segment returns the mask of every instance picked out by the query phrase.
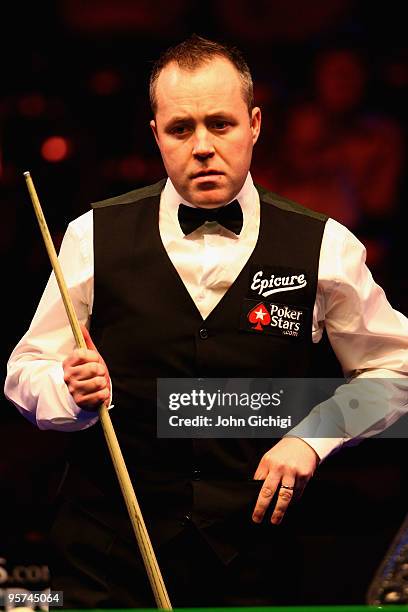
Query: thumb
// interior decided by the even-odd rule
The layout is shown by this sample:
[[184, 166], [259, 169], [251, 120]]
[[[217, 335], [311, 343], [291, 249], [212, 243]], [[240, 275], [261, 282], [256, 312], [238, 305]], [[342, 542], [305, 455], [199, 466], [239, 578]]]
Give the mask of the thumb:
[[91, 337], [87, 328], [80, 322], [81, 331], [82, 331], [87, 348], [94, 351], [98, 353], [100, 362], [105, 366], [106, 372], [105, 376], [109, 390], [111, 389], [110, 378], [107, 366], [103, 358], [100, 354]]
[[86, 345], [89, 350], [92, 350], [98, 352], [98, 351], [92, 339], [86, 326], [81, 323], [80, 324], [81, 330], [83, 334]]

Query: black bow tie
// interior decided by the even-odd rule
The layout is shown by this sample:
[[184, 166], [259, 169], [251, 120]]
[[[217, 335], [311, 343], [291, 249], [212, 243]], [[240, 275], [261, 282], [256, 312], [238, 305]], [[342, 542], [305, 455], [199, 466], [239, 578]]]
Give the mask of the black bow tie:
[[187, 206], [180, 203], [178, 210], [178, 219], [182, 230], [185, 235], [189, 234], [208, 221], [214, 221], [238, 235], [241, 231], [243, 223], [243, 216], [241, 207], [238, 201], [234, 200], [233, 202], [225, 206], [211, 209]]

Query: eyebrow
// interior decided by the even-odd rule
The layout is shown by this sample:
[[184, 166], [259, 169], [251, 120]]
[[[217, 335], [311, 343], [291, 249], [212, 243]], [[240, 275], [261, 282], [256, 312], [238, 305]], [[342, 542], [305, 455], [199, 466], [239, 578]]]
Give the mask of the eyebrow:
[[187, 115], [183, 115], [185, 116], [179, 116], [171, 117], [165, 124], [165, 126], [168, 126], [176, 123], [188, 121], [191, 121], [191, 117]]
[[[170, 120], [164, 124], [166, 128], [175, 124], [185, 122], [191, 122], [195, 120], [189, 115], [181, 115], [179, 116], [175, 116], [169, 119]], [[232, 120], [234, 119], [233, 115], [227, 111], [215, 111], [217, 112], [212, 112], [205, 116], [205, 120], [209, 120], [213, 119], [222, 118]]]

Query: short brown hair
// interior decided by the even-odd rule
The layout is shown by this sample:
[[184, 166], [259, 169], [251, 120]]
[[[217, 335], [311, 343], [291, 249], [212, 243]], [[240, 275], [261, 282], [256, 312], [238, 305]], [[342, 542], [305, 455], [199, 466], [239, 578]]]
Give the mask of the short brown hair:
[[210, 61], [215, 57], [222, 57], [230, 61], [236, 69], [240, 77], [242, 84], [242, 93], [250, 115], [254, 105], [253, 88], [253, 84], [251, 74], [248, 66], [241, 53], [237, 48], [224, 45], [194, 34], [176, 46], [171, 47], [164, 52], [154, 64], [150, 77], [149, 91], [151, 108], [155, 116], [157, 109], [156, 86], [159, 75], [166, 65], [172, 62], [177, 63], [180, 68], [186, 70], [193, 71], [205, 63]]

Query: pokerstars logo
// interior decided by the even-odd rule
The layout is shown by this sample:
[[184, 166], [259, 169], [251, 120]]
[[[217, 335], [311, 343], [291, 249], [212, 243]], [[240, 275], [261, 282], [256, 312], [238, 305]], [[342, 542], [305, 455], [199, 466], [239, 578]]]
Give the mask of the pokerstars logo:
[[259, 331], [263, 331], [263, 326], [269, 325], [271, 321], [271, 317], [268, 311], [263, 303], [259, 303], [253, 308], [251, 310], [248, 314], [248, 319], [251, 324], [254, 324], [254, 327], [251, 328]]
[[303, 327], [305, 314], [305, 309], [288, 305], [273, 303], [269, 303], [266, 307], [264, 303], [260, 302], [247, 313], [247, 319], [251, 325], [250, 331], [262, 332], [282, 336], [291, 336], [296, 338], [300, 336], [303, 331]]
[[277, 304], [270, 304], [271, 326], [276, 328], [282, 331], [282, 335], [298, 336], [300, 331], [303, 320], [303, 310], [292, 306]]

